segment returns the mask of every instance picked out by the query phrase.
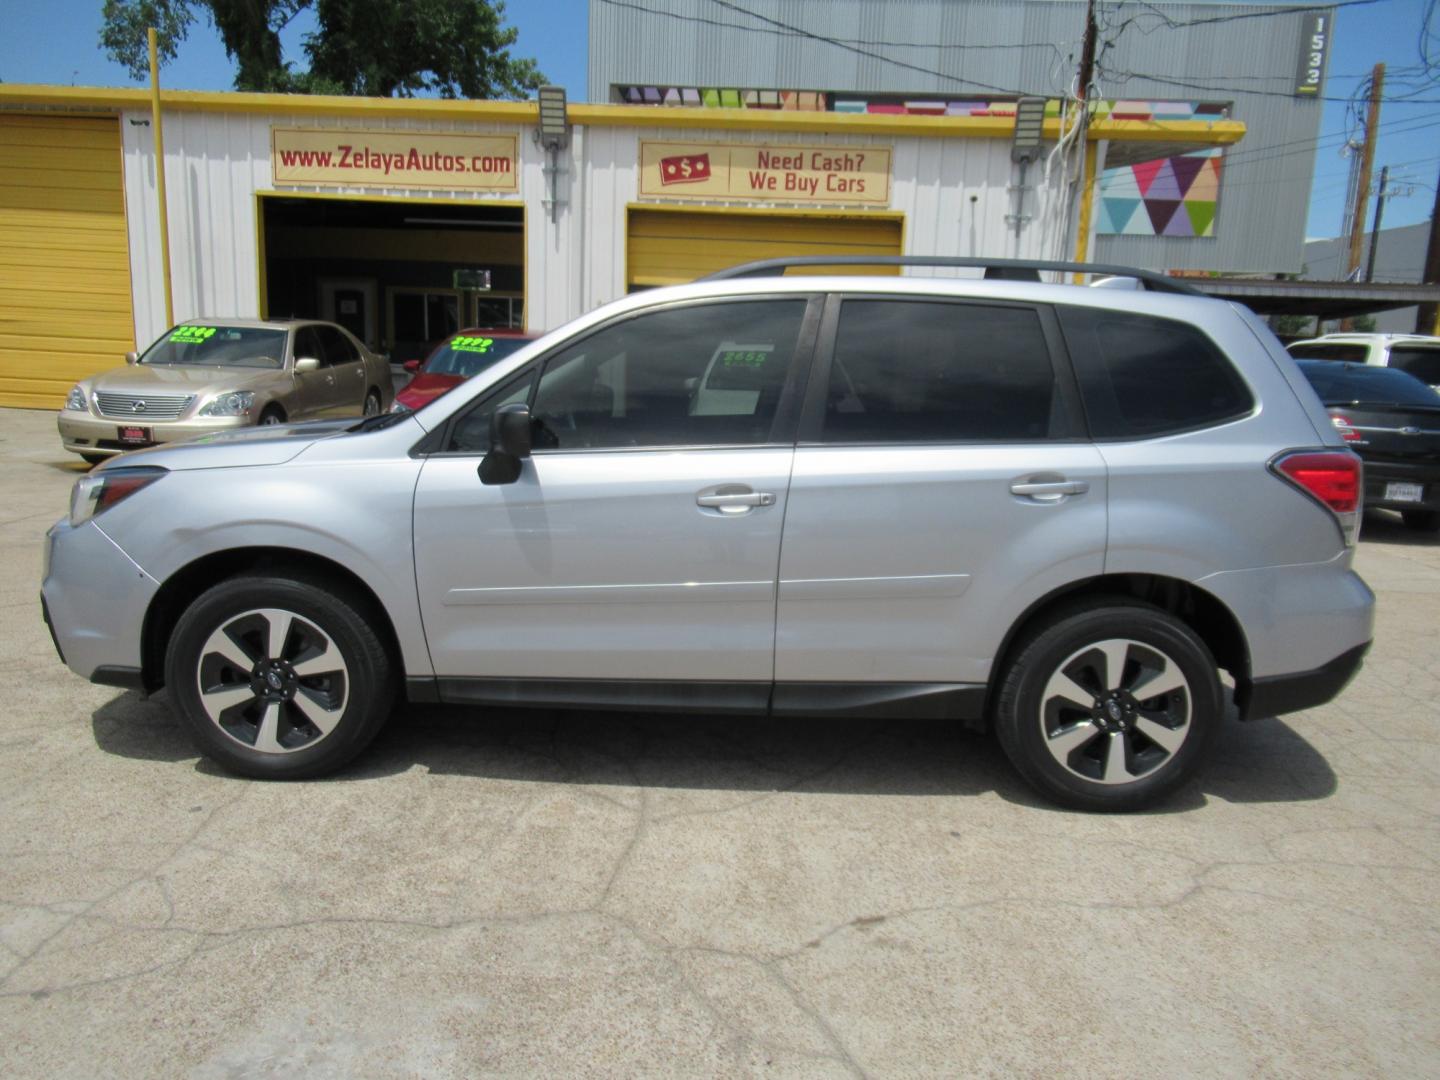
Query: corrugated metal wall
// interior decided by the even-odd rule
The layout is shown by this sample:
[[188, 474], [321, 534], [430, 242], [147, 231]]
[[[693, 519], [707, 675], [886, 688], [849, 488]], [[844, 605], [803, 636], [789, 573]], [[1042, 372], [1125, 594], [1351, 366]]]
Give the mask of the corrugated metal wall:
[[[177, 321], [202, 315], [255, 317], [259, 310], [258, 247], [255, 192], [272, 190], [271, 127], [395, 129], [519, 134], [520, 196], [420, 190], [383, 192], [387, 195], [421, 202], [441, 198], [526, 201], [526, 268], [527, 320], [534, 329], [556, 325], [578, 311], [580, 269], [572, 254], [582, 244], [577, 216], [563, 210], [554, 226], [540, 204], [544, 194], [543, 155], [530, 139], [528, 129], [487, 124], [428, 124], [404, 120], [366, 120], [202, 112], [174, 112], [165, 114], [166, 170], [175, 317]], [[137, 333], [146, 344], [165, 330], [152, 139], [148, 113], [133, 112], [122, 116], [128, 221]], [[362, 197], [380, 194], [372, 189], [310, 186], [284, 187], [279, 193], [308, 192]], [[562, 198], [581, 154], [577, 144], [567, 152], [569, 173], [562, 178]]]
[[[611, 84], [627, 83], [892, 92], [975, 97], [1017, 92], [1059, 96], [1077, 71], [1084, 24], [1084, 3], [1061, 0], [748, 0], [742, 5], [758, 14], [830, 37], [865, 43], [855, 48], [901, 60], [911, 68], [791, 34], [706, 0], [663, 0], [628, 6], [590, 0], [589, 92], [593, 101], [608, 101]], [[1248, 125], [1246, 140], [1228, 154], [1214, 238], [1098, 237], [1094, 259], [1159, 267], [1285, 272], [1299, 270], [1322, 103], [1289, 96], [1302, 31], [1300, 8], [1235, 4], [1124, 3], [1101, 5], [1101, 39], [1116, 41], [1102, 52], [1101, 96], [1126, 99], [1234, 101], [1233, 116]], [[1276, 16], [1173, 29], [1163, 26], [1157, 8], [1174, 21], [1279, 12]], [[912, 48], [880, 43], [933, 42], [932, 47]], [[1350, 13], [1340, 12], [1337, 30]]]
[[[907, 254], [986, 254], [1038, 258], [1055, 256], [1041, 247], [1041, 230], [1034, 225], [1024, 228], [1019, 244], [1005, 220], [1014, 196], [1006, 189], [1013, 181], [1008, 142], [991, 139], [948, 140], [816, 135], [776, 138], [774, 132], [719, 132], [700, 129], [594, 127], [585, 130], [583, 207], [585, 230], [583, 306], [576, 313], [625, 295], [626, 205], [637, 202], [640, 140], [657, 138], [672, 142], [791, 143], [844, 146], [891, 146], [893, 176], [890, 209], [905, 214], [905, 250]], [[1035, 170], [1030, 174], [1035, 186], [1027, 195], [1026, 214], [1041, 214], [1049, 203]], [[729, 204], [713, 202], [706, 205], [740, 205], [790, 210], [794, 204], [750, 202]]]

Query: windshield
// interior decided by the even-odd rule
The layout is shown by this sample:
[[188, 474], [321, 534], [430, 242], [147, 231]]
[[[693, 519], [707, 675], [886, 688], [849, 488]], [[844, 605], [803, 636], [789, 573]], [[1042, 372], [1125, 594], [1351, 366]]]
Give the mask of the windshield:
[[525, 338], [458, 335], [439, 346], [427, 360], [422, 369], [425, 373], [455, 376], [465, 379], [477, 374], [529, 344], [530, 340]]
[[181, 325], [166, 333], [145, 352], [138, 363], [150, 365], [240, 367], [278, 369], [283, 367], [286, 331], [278, 329]]
[[1318, 361], [1302, 361], [1298, 366], [1326, 405], [1366, 404], [1389, 404], [1440, 409], [1440, 393], [1410, 375], [1395, 369]]

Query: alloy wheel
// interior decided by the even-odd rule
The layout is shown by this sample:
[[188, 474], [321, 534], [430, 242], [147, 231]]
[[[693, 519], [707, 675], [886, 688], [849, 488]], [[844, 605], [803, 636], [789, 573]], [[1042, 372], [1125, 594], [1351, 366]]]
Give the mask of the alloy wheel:
[[1129, 639], [1109, 638], [1081, 648], [1060, 663], [1042, 691], [1038, 717], [1044, 742], [1051, 756], [1069, 772], [1088, 781], [1111, 785], [1131, 783], [1151, 775], [1178, 754], [1191, 730], [1192, 695], [1188, 681], [1175, 660], [1151, 645]]
[[348, 668], [334, 640], [312, 621], [284, 608], [265, 608], [246, 611], [229, 619], [212, 632], [202, 648], [195, 674], [200, 701], [208, 717], [225, 735], [251, 749], [267, 754], [281, 754], [306, 749], [328, 736], [346, 712], [350, 682]]

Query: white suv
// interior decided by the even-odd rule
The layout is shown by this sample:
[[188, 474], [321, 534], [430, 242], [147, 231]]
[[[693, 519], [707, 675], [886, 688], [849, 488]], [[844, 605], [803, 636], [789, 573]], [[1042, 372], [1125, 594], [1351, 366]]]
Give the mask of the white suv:
[[1440, 337], [1386, 333], [1332, 333], [1321, 337], [1294, 342], [1287, 347], [1291, 355], [1299, 359], [1331, 360], [1397, 368], [1440, 391]]
[[[1135, 270], [1151, 290], [1129, 292], [1022, 281], [911, 277], [788, 277], [761, 263], [691, 284], [629, 295], [539, 339], [415, 412], [260, 429], [121, 456], [77, 482], [70, 515], [51, 530], [42, 597], [65, 663], [91, 681], [152, 690], [162, 685], [205, 751], [238, 773], [283, 780], [335, 770], [363, 749], [399, 701], [773, 716], [910, 716], [993, 728], [1017, 769], [1047, 796], [1073, 807], [1120, 810], [1146, 806], [1194, 776], [1223, 727], [1226, 671], [1241, 718], [1266, 717], [1330, 701], [1358, 668], [1371, 639], [1374, 595], [1352, 569], [1362, 469], [1294, 362], [1251, 311]], [[821, 264], [877, 261], [824, 255]]]

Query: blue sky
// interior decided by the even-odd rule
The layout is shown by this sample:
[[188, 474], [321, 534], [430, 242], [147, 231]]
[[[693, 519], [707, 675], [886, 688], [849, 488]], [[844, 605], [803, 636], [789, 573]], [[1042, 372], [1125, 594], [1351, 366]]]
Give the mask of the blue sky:
[[[5, 32], [0, 38], [0, 79], [4, 81], [109, 86], [133, 85], [124, 69], [105, 58], [98, 44], [102, 0], [5, 0]], [[1417, 63], [1416, 40], [1426, 0], [1382, 0], [1377, 4], [1338, 11], [1326, 95], [1347, 97], [1375, 63], [1382, 60], [1395, 70]], [[1375, 167], [1385, 164], [1414, 183], [1414, 194], [1388, 202], [1385, 225], [1404, 225], [1426, 220], [1432, 205], [1440, 159], [1440, 127], [1419, 126], [1430, 120], [1440, 121], [1440, 104], [1385, 103]], [[566, 87], [572, 100], [586, 99], [588, 0], [509, 0], [506, 17], [520, 32], [516, 53], [535, 56], [548, 78]], [[1308, 234], [1329, 237], [1339, 231], [1348, 164], [1336, 151], [1346, 127], [1344, 103], [1326, 103], [1311, 199]], [[162, 83], [173, 88], [213, 90], [229, 89], [234, 71], [214, 31], [203, 23], [194, 28], [178, 59], [162, 71]], [[286, 57], [302, 64], [301, 37], [315, 25], [308, 11], [294, 21], [284, 35]], [[1440, 100], [1440, 85], [1421, 95], [1432, 102]]]

